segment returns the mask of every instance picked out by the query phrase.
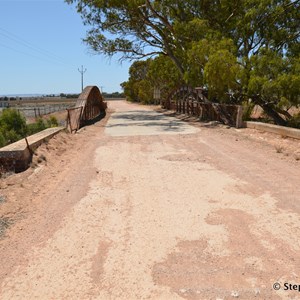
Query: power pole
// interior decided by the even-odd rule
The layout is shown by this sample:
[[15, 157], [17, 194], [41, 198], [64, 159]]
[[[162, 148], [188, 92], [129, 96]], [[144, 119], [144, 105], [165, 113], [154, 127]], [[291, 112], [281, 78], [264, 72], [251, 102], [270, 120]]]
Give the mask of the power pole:
[[81, 86], [83, 92], [83, 74], [88, 70], [86, 68], [84, 69], [82, 64], [81, 69], [81, 71], [78, 67], [78, 70], [81, 75]]

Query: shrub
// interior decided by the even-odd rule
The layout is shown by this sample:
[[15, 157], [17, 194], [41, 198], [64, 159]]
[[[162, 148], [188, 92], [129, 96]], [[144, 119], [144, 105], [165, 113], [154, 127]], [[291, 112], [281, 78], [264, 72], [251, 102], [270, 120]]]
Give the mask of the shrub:
[[251, 117], [253, 110], [255, 106], [255, 104], [253, 102], [249, 101], [245, 101], [242, 103], [243, 109], [243, 120], [246, 121], [251, 119]]
[[58, 121], [56, 117], [54, 116], [50, 116], [48, 120], [47, 118], [47, 127], [57, 127], [58, 125]]
[[27, 131], [26, 120], [24, 116], [20, 114], [21, 113], [17, 110], [13, 109], [8, 108], [10, 109], [4, 109], [1, 114], [0, 117], [0, 147], [2, 147], [6, 145], [17, 141], [21, 139], [26, 136]]
[[16, 132], [16, 130], [12, 129], [11, 130], [5, 131], [5, 135], [6, 143], [8, 144], [13, 143], [23, 138], [24, 137], [26, 136], [24, 135], [22, 135]]
[[300, 113], [298, 113], [294, 115], [288, 122], [288, 126], [296, 128], [300, 128]]
[[58, 122], [55, 116], [50, 116], [49, 119], [45, 120], [41, 118], [37, 119], [38, 120], [34, 123], [30, 124], [27, 125], [27, 131], [28, 135], [31, 135], [41, 131], [47, 128], [53, 127], [57, 127], [58, 126]]
[[45, 124], [43, 119], [41, 118], [39, 118], [35, 123], [29, 124], [27, 126], [27, 131], [28, 135], [31, 135], [41, 131], [47, 128], [46, 124]]
[[50, 127], [54, 127], [58, 126], [58, 122], [55, 116], [51, 116], [46, 121], [40, 118], [34, 123], [26, 125], [26, 120], [24, 116], [20, 114], [19, 110], [11, 109], [5, 109], [0, 116], [0, 147], [3, 147], [9, 144], [17, 141], [27, 136], [27, 135], [31, 135]]
[[26, 135], [27, 128], [26, 124], [26, 120], [24, 116], [20, 114], [21, 113], [17, 110], [8, 108], [3, 110], [1, 115], [0, 116], [0, 126], [2, 130], [2, 132], [6, 137], [6, 134], [12, 130], [15, 131], [13, 135], [17, 135], [23, 137]]
[[1, 130], [0, 133], [0, 147], [4, 147], [7, 143], [6, 139]]
[[36, 124], [39, 132], [40, 131], [41, 131], [47, 128], [47, 127], [44, 120], [42, 118], [38, 118]]

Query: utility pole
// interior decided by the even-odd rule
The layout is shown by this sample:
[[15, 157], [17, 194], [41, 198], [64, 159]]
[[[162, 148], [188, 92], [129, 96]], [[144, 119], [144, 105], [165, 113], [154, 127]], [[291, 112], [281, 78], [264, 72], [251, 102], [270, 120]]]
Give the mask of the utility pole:
[[81, 75], [81, 86], [83, 92], [83, 74], [88, 70], [86, 68], [84, 69], [82, 64], [81, 69], [81, 71], [78, 67], [78, 70]]

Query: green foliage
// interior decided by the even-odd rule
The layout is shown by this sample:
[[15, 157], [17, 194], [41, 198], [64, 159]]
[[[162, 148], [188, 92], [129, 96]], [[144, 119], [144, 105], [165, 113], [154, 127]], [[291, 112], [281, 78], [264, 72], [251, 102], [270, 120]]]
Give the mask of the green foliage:
[[150, 59], [143, 61], [137, 61], [132, 64], [129, 70], [129, 80], [123, 83], [122, 85], [125, 94], [128, 100], [134, 102], [139, 102], [143, 103], [148, 104], [153, 102], [153, 90], [151, 84], [147, 79], [148, 72], [150, 63]]
[[[123, 86], [126, 96], [133, 101], [149, 101], [152, 88], [159, 86], [167, 95], [167, 90], [183, 82], [192, 86], [207, 86], [211, 99], [228, 102], [237, 99], [241, 103], [247, 99], [251, 99], [263, 107], [276, 122], [285, 123], [278, 112], [300, 104], [300, 1], [284, 0], [246, 0], [238, 1], [226, 0], [222, 1], [166, 0], [134, 0], [130, 1], [116, 0], [111, 1], [95, 0], [64, 0], [75, 4], [85, 23], [90, 28], [85, 41], [96, 52], [108, 55], [121, 54], [123, 59], [138, 59], [148, 57], [155, 59], [140, 62], [135, 62], [128, 81]], [[290, 118], [286, 112], [284, 118]], [[227, 96], [229, 93], [235, 97]]]
[[109, 93], [105, 92], [102, 92], [102, 96], [105, 98], [123, 98], [125, 97], [124, 93], [116, 92]]
[[153, 99], [153, 90], [151, 85], [149, 81], [145, 80], [142, 80], [137, 83], [136, 82], [137, 98], [139, 101], [140, 102], [144, 104], [150, 104], [154, 102]]
[[40, 118], [34, 123], [30, 124], [26, 124], [26, 120], [24, 116], [20, 114], [18, 110], [8, 108], [3, 110], [0, 116], [0, 147], [4, 147], [4, 146], [17, 141], [29, 135], [31, 135], [50, 127], [54, 127], [58, 126], [58, 121], [54, 116], [50, 116], [46, 121]]
[[10, 129], [12, 130], [4, 130], [3, 132], [5, 136], [6, 142], [8, 144], [13, 143], [23, 138], [25, 136], [21, 136], [23, 135], [17, 133], [14, 129]]
[[183, 84], [182, 76], [177, 67], [174, 63], [169, 57], [165, 56], [158, 56], [153, 59], [148, 59], [144, 61], [137, 61], [132, 64], [129, 70], [129, 80], [121, 84], [124, 90], [125, 95], [129, 101], [138, 102], [146, 104], [152, 104], [155, 102], [153, 98], [154, 90], [156, 88], [160, 89], [162, 97], [165, 97], [175, 88]]
[[38, 118], [36, 122], [31, 124], [29, 124], [27, 125], [28, 135], [31, 135], [46, 129], [52, 127], [56, 127], [58, 126], [58, 122], [56, 118], [57, 117], [51, 116], [49, 118], [45, 120], [41, 118]]
[[56, 117], [55, 116], [51, 116], [45, 121], [47, 122], [47, 126], [46, 126], [47, 128], [52, 127], [58, 127], [59, 123], [58, 125], [58, 121]]
[[167, 56], [160, 55], [151, 60], [150, 63], [147, 75], [148, 80], [150, 81], [153, 88], [155, 87], [161, 89], [161, 98], [166, 98], [171, 91], [185, 83], [184, 82], [183, 77], [175, 63]]
[[79, 97], [79, 94], [70, 94], [60, 93], [59, 97], [64, 98], [70, 98], [74, 99]]
[[209, 95], [211, 99], [219, 99], [219, 101], [229, 101], [229, 97], [226, 97], [226, 92], [234, 90], [237, 88], [237, 76], [239, 69], [235, 56], [231, 54], [228, 50], [219, 50], [209, 56], [206, 64], [204, 68], [204, 78], [207, 85], [209, 89]]
[[41, 131], [47, 128], [47, 125], [46, 125], [44, 120], [42, 118], [38, 118], [36, 122], [35, 123], [29, 124], [27, 125], [28, 131], [28, 135], [31, 135]]
[[0, 131], [0, 148], [5, 146], [7, 144], [6, 139], [2, 131]]
[[12, 143], [17, 141], [26, 135], [27, 132], [26, 123], [25, 117], [20, 114], [19, 111], [12, 109], [4, 109], [1, 114], [0, 117], [0, 142], [1, 146], [5, 146], [7, 144]]
[[12, 130], [18, 135], [23, 136], [26, 134], [26, 121], [25, 117], [21, 115], [19, 111], [14, 109], [4, 109], [1, 114], [0, 117], [0, 127], [1, 127], [3, 131], [7, 131], [8, 132]]
[[255, 107], [255, 103], [254, 103], [251, 101], [245, 101], [242, 103], [243, 111], [243, 120], [246, 121], [251, 119], [251, 116], [253, 111]]
[[299, 113], [295, 115], [289, 120], [288, 125], [288, 126], [298, 128], [300, 129], [300, 113]]
[[266, 101], [272, 102], [280, 109], [284, 109], [288, 110], [291, 106], [298, 106], [300, 103], [300, 75], [297, 69], [298, 67], [298, 60], [278, 54], [272, 50], [263, 49], [256, 55], [251, 57], [250, 61], [252, 70], [250, 72], [248, 87], [248, 93], [254, 95], [260, 95], [261, 98]]

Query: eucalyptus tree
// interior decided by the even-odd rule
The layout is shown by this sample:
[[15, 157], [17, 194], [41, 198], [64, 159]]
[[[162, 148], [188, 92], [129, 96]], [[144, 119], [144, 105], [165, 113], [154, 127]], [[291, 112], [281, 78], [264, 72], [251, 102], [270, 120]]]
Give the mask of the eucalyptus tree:
[[[300, 75], [298, 71], [300, 43], [300, 0], [134, 0], [64, 0], [71, 4], [76, 4], [78, 10], [88, 28], [87, 35], [85, 41], [93, 51], [111, 56], [117, 53], [121, 54], [121, 59], [145, 59], [149, 57], [160, 57], [155, 62], [153, 67], [165, 64], [167, 68], [175, 65], [180, 75], [180, 79], [191, 85], [205, 85], [209, 88], [211, 96], [226, 101], [234, 99], [239, 102], [250, 98], [262, 106], [277, 123], [285, 124], [284, 118], [280, 115], [280, 111], [286, 112], [289, 105], [300, 105], [298, 85]], [[164, 76], [163, 72], [158, 72], [158, 76]], [[234, 96], [230, 98], [226, 97], [229, 93]], [[270, 65], [275, 67], [261, 67]]]
[[136, 61], [130, 66], [129, 71], [129, 77], [128, 81], [122, 83], [121, 85], [128, 100], [134, 102], [141, 102], [147, 104], [152, 102], [153, 94], [153, 88], [151, 83], [148, 79], [148, 75], [150, 63], [151, 63], [151, 59]]
[[85, 42], [90, 46], [93, 51], [111, 56], [116, 53], [121, 53], [123, 59], [139, 59], [160, 54], [168, 56], [172, 59], [180, 71], [184, 72], [183, 63], [179, 53], [184, 50], [184, 46], [181, 42], [181, 38], [177, 38], [176, 25], [193, 20], [193, 7], [197, 1], [187, 1], [165, 0], [160, 1], [146, 0], [66, 0], [67, 3], [76, 3], [78, 11], [81, 15], [85, 24], [90, 27], [85, 38]]

